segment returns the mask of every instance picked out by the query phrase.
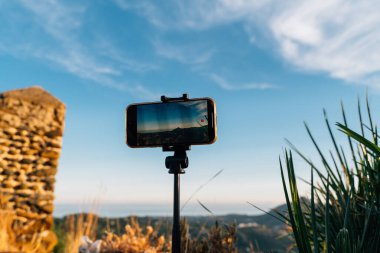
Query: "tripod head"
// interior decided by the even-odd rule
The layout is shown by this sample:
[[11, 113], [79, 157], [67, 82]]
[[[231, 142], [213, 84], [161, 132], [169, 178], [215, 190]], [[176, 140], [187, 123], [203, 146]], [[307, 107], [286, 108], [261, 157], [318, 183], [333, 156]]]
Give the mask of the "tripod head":
[[190, 148], [189, 146], [185, 147], [179, 147], [163, 148], [163, 151], [174, 151], [174, 155], [166, 157], [165, 161], [165, 165], [168, 170], [169, 168], [169, 174], [182, 174], [186, 173], [184, 169], [188, 167], [189, 162], [187, 157], [186, 150], [189, 150]]

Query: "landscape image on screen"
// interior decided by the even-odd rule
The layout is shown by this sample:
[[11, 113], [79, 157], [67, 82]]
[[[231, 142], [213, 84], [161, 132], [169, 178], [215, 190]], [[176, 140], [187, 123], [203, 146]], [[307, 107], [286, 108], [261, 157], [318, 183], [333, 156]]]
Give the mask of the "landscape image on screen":
[[151, 104], [141, 105], [137, 107], [137, 145], [141, 146], [164, 145], [170, 145], [196, 143], [204, 143], [209, 141], [208, 127], [207, 104], [206, 100], [171, 103]]

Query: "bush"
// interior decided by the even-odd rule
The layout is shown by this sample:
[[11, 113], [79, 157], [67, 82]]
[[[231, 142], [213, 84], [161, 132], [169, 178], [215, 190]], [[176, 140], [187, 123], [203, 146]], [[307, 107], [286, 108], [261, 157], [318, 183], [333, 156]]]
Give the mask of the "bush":
[[[345, 112], [342, 105], [343, 123], [336, 123], [338, 130], [347, 136], [349, 154], [345, 154], [342, 147], [337, 144], [325, 112], [324, 112], [326, 124], [334, 147], [333, 151], [329, 151], [330, 159], [326, 157], [311, 134], [309, 127], [305, 124], [307, 132], [322, 162], [324, 171], [318, 167], [290, 143], [291, 147], [311, 168], [311, 179], [309, 183], [311, 188], [310, 201], [299, 197], [294, 167], [292, 151], [285, 149], [284, 160], [280, 162], [282, 181], [288, 209], [288, 215], [277, 213], [290, 224], [298, 252], [344, 252], [348, 253], [361, 252], [380, 252], [380, 148], [378, 144], [379, 139], [377, 127], [372, 123], [371, 111], [367, 101], [366, 106], [368, 118], [368, 124], [364, 124], [361, 113], [360, 102], [358, 102], [358, 109], [360, 128], [359, 132], [355, 131], [348, 127]], [[285, 180], [283, 161], [286, 166], [288, 185]], [[314, 178], [315, 174], [317, 178], [317, 183]]]
[[189, 226], [185, 219], [183, 220], [181, 226], [181, 252], [186, 253], [237, 253], [236, 242], [236, 225], [225, 225], [222, 228], [216, 220], [215, 225], [207, 230], [204, 228], [200, 231], [197, 237], [192, 238], [189, 232]]

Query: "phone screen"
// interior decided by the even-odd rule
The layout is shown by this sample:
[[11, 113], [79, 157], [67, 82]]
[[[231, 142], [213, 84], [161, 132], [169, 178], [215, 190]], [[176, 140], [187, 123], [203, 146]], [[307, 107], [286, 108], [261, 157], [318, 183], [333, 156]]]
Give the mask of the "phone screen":
[[189, 143], [206, 143], [210, 142], [209, 127], [208, 100], [195, 100], [197, 101], [175, 102], [138, 105], [136, 109], [136, 146], [152, 146], [171, 145]]

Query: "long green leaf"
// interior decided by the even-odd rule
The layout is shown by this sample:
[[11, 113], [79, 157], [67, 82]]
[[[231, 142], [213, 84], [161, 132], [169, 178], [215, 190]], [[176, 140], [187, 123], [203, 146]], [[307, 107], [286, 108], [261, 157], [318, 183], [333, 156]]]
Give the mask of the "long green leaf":
[[292, 227], [293, 233], [296, 243], [298, 246], [298, 248], [302, 247], [301, 238], [300, 240], [299, 233], [296, 223], [295, 223], [293, 211], [291, 206], [291, 202], [289, 198], [287, 186], [286, 185], [284, 173], [281, 159], [279, 159], [281, 175], [282, 183], [284, 191], [287, 207], [289, 214], [289, 219]]
[[294, 169], [292, 156], [292, 152], [290, 150], [289, 152], [289, 157], [287, 153], [286, 155], [287, 167], [288, 171], [289, 185], [291, 192], [292, 199], [292, 203], [294, 211], [296, 224], [300, 233], [299, 235], [301, 240], [302, 246], [302, 252], [312, 253], [311, 252], [311, 247], [310, 243], [308, 239], [308, 231], [305, 223], [301, 205], [300, 197], [299, 197]]
[[356, 140], [370, 150], [375, 154], [378, 156], [380, 156], [380, 147], [376, 145], [367, 139], [360, 135], [354, 131], [348, 128], [342, 124], [340, 123], [336, 123], [340, 131], [341, 131], [347, 135], [352, 137], [352, 138]]
[[330, 203], [329, 205], [330, 199], [330, 181], [328, 180], [327, 190], [326, 195], [325, 214], [325, 237], [326, 249], [326, 253], [330, 253], [331, 252], [330, 235]]
[[313, 235], [314, 249], [314, 253], [319, 253], [319, 252], [318, 233], [316, 223], [316, 216], [314, 194], [314, 187], [313, 170], [311, 167], [311, 213], [312, 229]]

